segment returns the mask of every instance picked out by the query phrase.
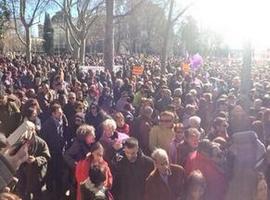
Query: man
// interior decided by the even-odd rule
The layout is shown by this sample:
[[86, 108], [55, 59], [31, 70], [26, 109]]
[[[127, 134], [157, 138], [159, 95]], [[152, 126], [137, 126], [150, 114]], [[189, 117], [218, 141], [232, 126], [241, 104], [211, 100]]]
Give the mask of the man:
[[197, 148], [199, 143], [200, 133], [196, 128], [190, 128], [186, 130], [185, 129], [184, 136], [184, 141], [183, 141], [178, 145], [177, 150], [177, 164], [184, 166], [187, 158], [190, 153], [194, 152]]
[[144, 195], [145, 182], [147, 177], [154, 168], [154, 165], [152, 159], [144, 155], [139, 149], [138, 140], [132, 137], [125, 140], [123, 152], [124, 150], [123, 156], [120, 155], [116, 156], [115, 161], [113, 164], [113, 174], [114, 180], [113, 187], [112, 191], [114, 194], [115, 199], [120, 200], [142, 200]]
[[64, 106], [63, 110], [68, 120], [69, 124], [70, 124], [76, 113], [74, 105], [75, 105], [76, 99], [76, 94], [74, 92], [70, 92], [68, 96], [68, 103]]
[[63, 118], [63, 112], [61, 106], [58, 104], [53, 104], [51, 107], [51, 116], [42, 126], [41, 131], [41, 135], [46, 142], [47, 142], [51, 155], [51, 160], [50, 160], [48, 165], [47, 184], [47, 189], [52, 192], [56, 193], [58, 200], [59, 198], [60, 200], [63, 195], [62, 185], [63, 185], [62, 181], [63, 169], [63, 155], [65, 144], [64, 134], [63, 127], [64, 129]]
[[19, 125], [21, 118], [20, 110], [19, 110], [18, 106], [14, 101], [10, 99], [5, 95], [0, 94], [0, 132], [4, 133], [6, 135], [4, 136], [9, 136]]
[[200, 170], [205, 178], [206, 179], [207, 187], [205, 194], [205, 199], [210, 200], [218, 200], [216, 199], [224, 200], [227, 188], [227, 182], [224, 171], [221, 169], [215, 161], [217, 160], [216, 158], [221, 156], [222, 155], [217, 156], [213, 156], [217, 153], [215, 153], [219, 147], [215, 144], [211, 142], [208, 140], [204, 140], [200, 142], [198, 146], [198, 150], [191, 153], [188, 157], [184, 168], [187, 175], [190, 175], [192, 171], [196, 170]]
[[152, 157], [155, 163], [155, 169], [146, 180], [146, 184], [144, 200], [178, 200], [182, 199], [183, 195], [184, 187], [184, 183], [185, 177], [184, 170], [181, 166], [177, 165], [170, 164], [169, 161], [168, 155], [166, 151], [162, 149], [157, 149], [152, 153]]
[[150, 133], [149, 144], [149, 148], [152, 152], [153, 151], [157, 148], [161, 148], [165, 150], [166, 150], [167, 154], [168, 152], [169, 154], [170, 144], [175, 135], [173, 130], [174, 120], [174, 115], [173, 113], [168, 111], [165, 111], [160, 114], [160, 121], [158, 126], [154, 126], [151, 130]]
[[40, 199], [41, 191], [41, 189], [44, 183], [44, 178], [47, 172], [47, 165], [49, 158], [50, 160], [50, 155], [48, 147], [45, 141], [36, 135], [35, 131], [30, 138], [28, 145], [29, 145], [29, 149], [28, 154], [29, 152], [29, 157], [27, 161], [21, 165], [17, 173], [19, 181], [16, 187], [21, 197], [25, 199], [31, 199], [31, 192], [33, 195], [33, 199]]

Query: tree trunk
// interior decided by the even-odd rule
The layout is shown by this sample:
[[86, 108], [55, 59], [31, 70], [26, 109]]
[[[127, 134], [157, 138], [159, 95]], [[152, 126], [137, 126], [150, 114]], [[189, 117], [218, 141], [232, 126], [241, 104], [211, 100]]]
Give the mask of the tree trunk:
[[174, 3], [175, 0], [171, 0], [170, 5], [169, 13], [168, 15], [168, 19], [166, 27], [164, 34], [163, 43], [161, 53], [161, 68], [162, 72], [165, 72], [166, 70], [167, 51], [168, 49], [169, 38], [171, 27], [172, 19], [172, 15], [173, 11]]
[[114, 6], [114, 0], [106, 0], [106, 16], [105, 33], [104, 52], [104, 59], [105, 67], [112, 71], [114, 63], [114, 26], [113, 22]]
[[250, 42], [249, 42], [244, 46], [243, 59], [243, 64], [241, 72], [241, 82], [240, 93], [243, 106], [247, 112], [251, 105], [250, 97], [249, 99], [249, 93], [252, 86], [251, 74], [252, 56], [252, 48]]
[[83, 65], [85, 64], [85, 53], [86, 43], [86, 39], [85, 38], [81, 38], [80, 42], [81, 40], [80, 47], [80, 54], [79, 61], [80, 59], [80, 64]]
[[32, 59], [31, 46], [32, 48], [31, 41], [30, 29], [29, 27], [25, 27], [26, 35], [26, 58], [28, 63], [31, 63]]

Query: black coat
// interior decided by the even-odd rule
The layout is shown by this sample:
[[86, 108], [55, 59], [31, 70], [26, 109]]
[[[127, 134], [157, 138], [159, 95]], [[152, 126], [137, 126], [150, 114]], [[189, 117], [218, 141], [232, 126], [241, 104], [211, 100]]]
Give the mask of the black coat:
[[125, 155], [123, 157], [120, 161], [115, 161], [113, 164], [113, 179], [114, 179], [112, 192], [115, 199], [122, 200], [142, 200], [144, 195], [145, 182], [150, 173], [154, 168], [154, 164], [152, 159], [151, 158], [146, 156], [140, 151], [139, 150], [137, 160], [133, 163], [129, 162]]
[[[41, 137], [47, 142], [50, 152], [52, 156], [57, 155], [62, 155], [62, 154], [64, 150], [65, 142], [64, 132], [63, 130], [60, 135], [58, 132], [56, 123], [52, 117], [46, 120], [46, 122], [42, 125], [41, 130]], [[64, 130], [64, 126], [63, 129]]]

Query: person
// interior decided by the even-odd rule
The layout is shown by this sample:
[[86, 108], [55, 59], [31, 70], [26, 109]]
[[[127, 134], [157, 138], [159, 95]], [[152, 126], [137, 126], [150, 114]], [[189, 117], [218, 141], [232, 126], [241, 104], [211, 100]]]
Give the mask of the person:
[[69, 123], [69, 125], [74, 116], [76, 112], [75, 109], [74, 104], [75, 106], [76, 98], [76, 94], [74, 92], [70, 92], [68, 95], [68, 103], [63, 107], [63, 111], [67, 118]]
[[[249, 125], [244, 123], [241, 127], [237, 127], [239, 132], [234, 133], [231, 139], [232, 143], [229, 148], [229, 152], [233, 155], [232, 179], [230, 180], [229, 187], [226, 199], [235, 200], [239, 200], [246, 199], [244, 200], [252, 199], [256, 188], [257, 176], [256, 168], [261, 162], [262, 158], [264, 158], [266, 152], [265, 147], [262, 143], [258, 138], [256, 133], [249, 130]], [[241, 121], [236, 121], [237, 125]]]
[[178, 165], [170, 164], [168, 156], [166, 151], [162, 149], [158, 148], [152, 153], [152, 157], [154, 161], [155, 165], [155, 169], [150, 174], [146, 181], [145, 187], [145, 191], [144, 200], [165, 200], [163, 199], [172, 200], [178, 200], [183, 198], [184, 190], [184, 186], [185, 176], [184, 169]]
[[15, 147], [13, 146], [7, 146], [3, 149], [2, 150], [0, 154], [0, 191], [2, 191], [8, 187], [10, 183], [12, 183], [14, 181], [14, 177], [16, 172], [16, 170], [18, 170], [21, 164], [28, 160], [29, 156], [28, 151], [28, 143], [26, 143], [17, 151], [18, 152], [14, 154]]
[[170, 144], [169, 157], [170, 163], [175, 164], [177, 164], [177, 149], [178, 147], [184, 139], [184, 128], [182, 123], [177, 123], [174, 127], [175, 136], [171, 142]]
[[194, 152], [197, 148], [199, 143], [200, 133], [196, 128], [190, 128], [184, 131], [184, 139], [177, 147], [177, 164], [184, 166], [187, 158], [190, 153]]
[[95, 141], [95, 131], [94, 127], [89, 125], [84, 124], [80, 126], [76, 132], [76, 136], [77, 135], [75, 140], [70, 148], [66, 150], [63, 157], [65, 162], [67, 163], [70, 169], [74, 170], [76, 165], [79, 160], [81, 160], [85, 159], [85, 158], [91, 147], [91, 146]]
[[193, 170], [189, 176], [188, 176], [186, 184], [186, 188], [185, 200], [205, 200], [204, 196], [207, 186], [206, 180], [202, 173], [198, 170]]
[[109, 117], [96, 103], [92, 103], [89, 107], [86, 113], [85, 118], [85, 122], [90, 125], [94, 126], [94, 127], [96, 131], [96, 140], [99, 141], [102, 136], [102, 124], [105, 120], [109, 118]]
[[130, 135], [130, 131], [129, 126], [125, 121], [125, 117], [124, 116], [121, 112], [117, 112], [115, 115], [115, 118], [114, 116], [117, 126], [117, 127], [116, 131], [122, 133], [124, 133], [129, 136]]
[[0, 97], [0, 132], [4, 133], [7, 137], [8, 136], [18, 127], [21, 120], [20, 110], [19, 109], [16, 103], [9, 100], [7, 96], [1, 94]]
[[209, 140], [213, 140], [217, 137], [221, 137], [225, 139], [226, 140], [230, 139], [229, 138], [227, 131], [227, 129], [229, 125], [226, 119], [221, 117], [216, 117], [213, 122], [213, 127], [214, 129], [212, 133], [211, 133], [207, 136]]
[[227, 190], [227, 182], [224, 171], [222, 171], [214, 161], [212, 157], [214, 153], [213, 151], [218, 147], [208, 140], [205, 139], [200, 142], [198, 146], [198, 150], [191, 153], [188, 157], [184, 167], [187, 176], [188, 176], [195, 170], [200, 170], [205, 178], [207, 184], [207, 188], [205, 192], [205, 199], [210, 200], [218, 200], [216, 199], [224, 200]]
[[20, 197], [13, 193], [9, 192], [2, 192], [4, 193], [0, 193], [0, 200], [22, 200]]
[[125, 135], [127, 134], [121, 133], [116, 131], [117, 126], [115, 121], [112, 119], [107, 119], [102, 123], [103, 129], [103, 134], [100, 140], [100, 141], [104, 148], [104, 158], [109, 164], [110, 165], [113, 158], [117, 152], [121, 151], [122, 150], [124, 141], [130, 136]]
[[264, 175], [262, 173], [258, 173], [257, 175], [257, 179], [256, 190], [254, 196], [254, 200], [267, 200], [268, 198], [268, 188]]
[[62, 189], [63, 183], [62, 179], [63, 173], [63, 156], [65, 145], [64, 129], [63, 118], [63, 112], [61, 106], [58, 104], [53, 104], [51, 107], [51, 117], [48, 119], [46, 121], [42, 126], [41, 131], [41, 135], [43, 139], [47, 142], [51, 155], [51, 159], [48, 164], [48, 171], [46, 181], [47, 189], [55, 194], [57, 199], [61, 199], [63, 196], [63, 187]]
[[165, 111], [160, 114], [160, 118], [159, 125], [153, 127], [150, 132], [149, 144], [149, 148], [152, 152], [153, 151], [157, 148], [162, 148], [168, 152], [169, 152], [170, 147], [170, 143], [174, 137], [173, 124], [174, 126], [174, 115], [173, 113], [168, 111]]
[[75, 176], [77, 184], [77, 200], [84, 199], [81, 196], [80, 188], [82, 184], [86, 181], [90, 172], [92, 168], [91, 167], [97, 166], [103, 169], [103, 171], [105, 175], [105, 179], [103, 182], [102, 186], [106, 188], [106, 190], [107, 190], [111, 189], [113, 180], [112, 177], [111, 171], [109, 167], [107, 162], [103, 159], [104, 150], [102, 145], [100, 144], [102, 143], [97, 142], [91, 146], [91, 148], [85, 160], [80, 160], [76, 166], [75, 171]]
[[132, 137], [125, 140], [124, 146], [124, 150], [123, 155], [116, 156], [112, 165], [112, 169], [114, 181], [112, 191], [114, 198], [118, 200], [142, 200], [144, 195], [145, 183], [146, 180], [151, 171], [154, 169], [154, 165], [153, 160], [149, 157], [145, 156], [139, 148], [138, 140]]
[[81, 200], [113, 200], [113, 198], [109, 191], [108, 192], [108, 188], [105, 187], [104, 184], [106, 180], [106, 174], [103, 169], [99, 166], [92, 166], [89, 170], [89, 177], [83, 182], [80, 185]]
[[135, 119], [131, 129], [131, 136], [136, 137], [134, 138], [138, 139], [140, 148], [141, 148], [144, 153], [144, 154], [149, 155], [151, 154], [149, 148], [149, 136], [151, 129], [153, 125], [152, 114], [153, 114], [153, 110], [150, 106], [146, 106], [142, 108], [141, 107], [140, 115], [136, 118]]
[[51, 157], [49, 151], [49, 149], [45, 141], [38, 136], [37, 136], [36, 132], [33, 132], [28, 144], [29, 151], [28, 152], [29, 156], [27, 161], [21, 165], [17, 172], [17, 177], [19, 180], [16, 186], [16, 189], [22, 198], [26, 200], [31, 198], [31, 193], [33, 196], [32, 200], [33, 199], [40, 199], [41, 191], [41, 189], [44, 184], [44, 179], [47, 172], [47, 166], [48, 162]]

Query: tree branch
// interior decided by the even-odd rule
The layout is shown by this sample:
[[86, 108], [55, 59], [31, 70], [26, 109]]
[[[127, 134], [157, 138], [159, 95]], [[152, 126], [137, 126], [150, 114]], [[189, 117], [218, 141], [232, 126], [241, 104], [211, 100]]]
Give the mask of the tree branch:
[[124, 14], [119, 15], [115, 15], [114, 18], [114, 19], [118, 18], [125, 17], [133, 13], [139, 6], [145, 2], [145, 0], [140, 0], [140, 2], [139, 2], [132, 8]]
[[194, 2], [192, 2], [186, 6], [172, 21], [172, 25], [173, 24], [184, 14], [185, 14], [185, 13], [188, 9], [194, 5]]
[[86, 28], [85, 31], [86, 29], [85, 36], [86, 37], [88, 35], [90, 28], [97, 19], [99, 16], [97, 15], [95, 15], [91, 22], [87, 24]]
[[10, 1], [12, 2], [12, 7], [13, 17], [14, 21], [15, 29], [16, 34], [23, 45], [26, 46], [26, 41], [24, 41], [18, 31], [17, 22], [16, 18], [16, 14], [15, 9], [14, 0]]

